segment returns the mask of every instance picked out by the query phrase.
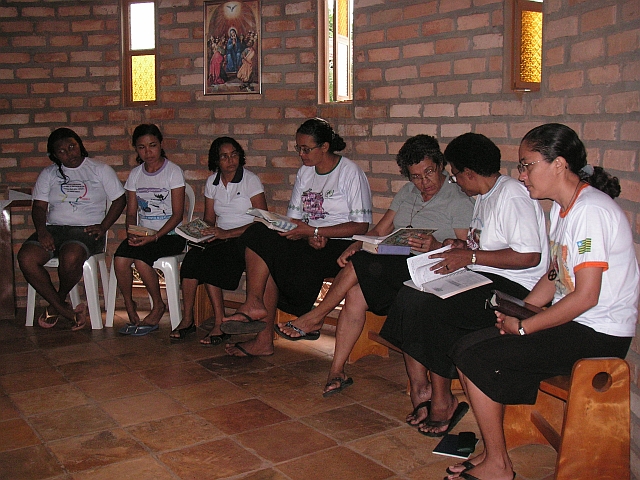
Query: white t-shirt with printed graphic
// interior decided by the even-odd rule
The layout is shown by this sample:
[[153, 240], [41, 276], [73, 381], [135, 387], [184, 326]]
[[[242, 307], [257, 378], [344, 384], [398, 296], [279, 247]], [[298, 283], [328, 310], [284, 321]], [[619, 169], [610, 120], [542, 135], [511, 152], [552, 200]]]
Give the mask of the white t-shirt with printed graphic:
[[253, 222], [254, 216], [246, 214], [247, 210], [252, 208], [251, 198], [263, 192], [264, 188], [258, 176], [242, 167], [239, 167], [239, 171], [242, 171], [242, 177], [238, 182], [232, 181], [225, 186], [221, 180], [217, 185], [213, 184], [219, 174], [212, 174], [207, 180], [205, 186], [205, 197], [209, 198], [214, 200], [214, 209], [216, 216], [216, 224], [220, 229], [228, 230], [241, 227]]
[[33, 200], [48, 202], [47, 225], [87, 226], [101, 223], [106, 214], [107, 200], [112, 202], [124, 194], [124, 189], [114, 170], [109, 166], [86, 156], [81, 165], [75, 168], [61, 167], [68, 180], [62, 178], [57, 165], [53, 164], [46, 167], [39, 175], [32, 193]]
[[549, 258], [548, 241], [544, 213], [538, 201], [531, 199], [525, 187], [517, 180], [511, 177], [502, 175], [497, 180], [492, 189], [485, 194], [477, 196], [467, 241], [471, 248], [490, 251], [500, 250], [510, 248], [517, 253], [541, 253], [541, 260], [538, 265], [525, 269], [503, 269], [481, 265], [469, 266], [472, 270], [500, 275], [521, 285], [530, 290], [546, 272]]
[[160, 230], [172, 214], [172, 201], [171, 190], [177, 188], [186, 186], [182, 169], [172, 162], [165, 158], [165, 163], [157, 172], [147, 173], [142, 163], [131, 171], [124, 188], [128, 191], [135, 191], [138, 205], [138, 225], [156, 230]]
[[554, 203], [550, 213], [551, 266], [557, 274], [555, 302], [574, 290], [575, 286], [575, 273], [585, 267], [603, 267], [603, 272], [598, 304], [573, 320], [588, 326], [599, 332], [610, 335], [624, 337], [634, 337], [636, 328], [638, 296], [639, 292], [639, 275], [632, 234], [627, 217], [619, 206], [606, 194], [590, 186], [585, 185], [572, 205], [563, 215], [558, 204]]
[[332, 171], [326, 174], [317, 174], [314, 167], [302, 166], [298, 171], [289, 204], [287, 215], [292, 218], [301, 219], [313, 227], [333, 226], [349, 222], [366, 223], [372, 223], [372, 213], [371, 194], [369, 184], [364, 173], [357, 164], [345, 157], [341, 157], [340, 161]]

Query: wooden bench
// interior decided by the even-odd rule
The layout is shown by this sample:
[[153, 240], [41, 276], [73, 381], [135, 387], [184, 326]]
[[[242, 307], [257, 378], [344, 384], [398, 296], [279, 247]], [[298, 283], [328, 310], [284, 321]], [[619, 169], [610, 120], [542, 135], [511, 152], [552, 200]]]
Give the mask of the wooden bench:
[[554, 480], [596, 479], [600, 480], [609, 479], [622, 480], [630, 478], [630, 381], [628, 364], [623, 360], [616, 358], [590, 358], [580, 360], [574, 365], [571, 376], [554, 377], [541, 383], [535, 405], [508, 405], [505, 410], [504, 427], [507, 450], [529, 444], [549, 444], [558, 452]]

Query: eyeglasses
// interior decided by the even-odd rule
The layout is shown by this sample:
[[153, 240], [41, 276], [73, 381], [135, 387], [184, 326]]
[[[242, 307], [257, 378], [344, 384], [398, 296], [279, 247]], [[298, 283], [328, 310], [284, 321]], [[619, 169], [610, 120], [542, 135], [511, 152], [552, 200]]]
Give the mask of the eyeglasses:
[[[457, 184], [457, 174], [451, 173], [449, 176], [448, 182], [451, 184]], [[459, 171], [458, 173], [460, 173]]]
[[320, 144], [313, 147], [301, 146], [295, 145], [294, 149], [297, 153], [307, 155], [313, 150], [322, 146], [322, 144]]
[[220, 160], [223, 161], [227, 161], [233, 158], [234, 159], [240, 158], [239, 157], [239, 152], [234, 150], [228, 154], [223, 154], [219, 156]]
[[521, 174], [525, 172], [525, 170], [528, 170], [528, 167], [532, 165], [536, 164], [542, 161], [543, 160], [538, 160], [538, 161], [527, 163], [519, 163], [517, 167], [518, 172]]
[[417, 183], [426, 179], [432, 180], [434, 176], [439, 172], [436, 168], [430, 168], [426, 170], [425, 170], [423, 175], [415, 174], [411, 174], [409, 175], [409, 179], [413, 182]]

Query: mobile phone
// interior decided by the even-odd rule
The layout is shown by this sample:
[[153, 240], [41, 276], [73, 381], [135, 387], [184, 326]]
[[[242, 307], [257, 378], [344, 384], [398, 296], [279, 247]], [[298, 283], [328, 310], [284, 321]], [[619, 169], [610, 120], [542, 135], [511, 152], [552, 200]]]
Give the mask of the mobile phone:
[[471, 454], [475, 449], [477, 442], [478, 441], [474, 432], [459, 432], [458, 437], [458, 441], [457, 452], [464, 454]]

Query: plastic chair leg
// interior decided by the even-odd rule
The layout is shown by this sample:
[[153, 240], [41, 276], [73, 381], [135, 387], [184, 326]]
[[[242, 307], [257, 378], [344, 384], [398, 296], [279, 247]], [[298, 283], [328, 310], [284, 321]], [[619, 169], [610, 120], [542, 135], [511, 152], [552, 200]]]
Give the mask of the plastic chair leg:
[[117, 288], [117, 280], [115, 272], [115, 258], [112, 263], [108, 285], [107, 292], [105, 300], [105, 307], [106, 311], [105, 324], [106, 327], [113, 327], [114, 316], [115, 312], [115, 304]]
[[87, 299], [87, 304], [92, 325], [92, 329], [102, 329], [102, 316], [100, 308], [99, 292], [98, 287], [98, 263], [96, 258], [93, 256], [86, 260], [83, 266], [83, 273], [85, 292]]
[[27, 299], [26, 321], [25, 326], [33, 326], [34, 321], [35, 309], [35, 298], [36, 292], [34, 288], [31, 284], [28, 284]]
[[164, 275], [165, 280], [167, 300], [168, 304], [172, 329], [176, 329], [181, 322], [180, 290], [179, 267], [180, 256], [162, 257], [156, 263]]

